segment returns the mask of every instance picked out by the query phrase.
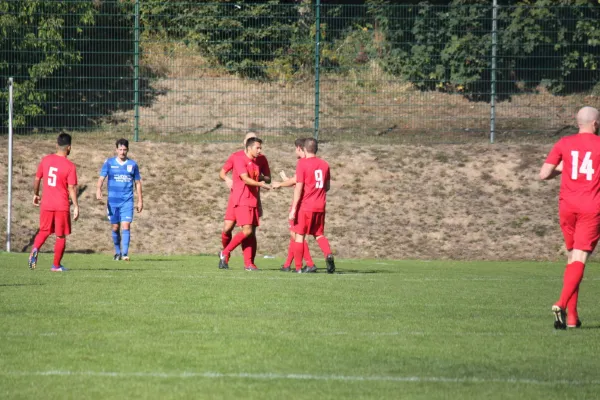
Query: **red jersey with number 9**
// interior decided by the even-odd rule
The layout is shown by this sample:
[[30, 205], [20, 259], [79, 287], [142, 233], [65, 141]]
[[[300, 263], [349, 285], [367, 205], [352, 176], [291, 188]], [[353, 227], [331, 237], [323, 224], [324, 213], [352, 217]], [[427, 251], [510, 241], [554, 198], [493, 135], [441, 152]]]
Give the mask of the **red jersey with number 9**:
[[561, 209], [575, 212], [588, 213], [600, 212], [600, 137], [590, 133], [580, 133], [561, 138], [554, 146], [550, 152], [545, 162], [550, 164], [557, 165], [562, 161], [563, 165], [559, 198], [559, 205]]
[[303, 158], [298, 160], [296, 171], [296, 183], [304, 183], [303, 192], [300, 202], [300, 210], [312, 212], [324, 212], [326, 204], [326, 189], [327, 185], [330, 180], [330, 171], [328, 163], [324, 160], [317, 157], [312, 157], [308, 158]]
[[65, 157], [54, 154], [43, 157], [39, 165], [36, 173], [36, 177], [41, 179], [42, 187], [42, 198], [40, 208], [47, 211], [70, 211], [70, 207], [68, 189], [68, 185], [77, 185], [76, 165]]

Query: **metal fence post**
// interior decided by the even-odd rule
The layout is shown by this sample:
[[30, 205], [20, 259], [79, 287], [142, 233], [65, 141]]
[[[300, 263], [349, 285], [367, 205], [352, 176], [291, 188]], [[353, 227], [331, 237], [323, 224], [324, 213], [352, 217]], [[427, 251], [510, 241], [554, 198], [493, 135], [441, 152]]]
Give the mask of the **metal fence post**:
[[320, 88], [320, 7], [321, 5], [320, 0], [316, 0], [316, 17], [315, 54], [315, 107], [314, 138], [318, 140], [319, 134], [319, 110], [320, 106], [319, 102]]
[[8, 104], [8, 134], [9, 138], [8, 145], [8, 173], [7, 204], [7, 222], [6, 245], [6, 251], [11, 252], [11, 231], [12, 197], [12, 183], [13, 151], [13, 123], [12, 119], [13, 111], [13, 79], [11, 76], [8, 80], [9, 93]]
[[493, 0], [492, 17], [492, 47], [491, 70], [491, 88], [490, 111], [490, 143], [494, 144], [495, 136], [495, 126], [496, 112], [495, 108], [496, 96], [496, 69], [497, 39], [497, 0]]
[[135, 0], [135, 18], [134, 41], [134, 106], [135, 110], [134, 123], [134, 141], [137, 142], [139, 141], [139, 57], [140, 27], [140, 7], [139, 0]]

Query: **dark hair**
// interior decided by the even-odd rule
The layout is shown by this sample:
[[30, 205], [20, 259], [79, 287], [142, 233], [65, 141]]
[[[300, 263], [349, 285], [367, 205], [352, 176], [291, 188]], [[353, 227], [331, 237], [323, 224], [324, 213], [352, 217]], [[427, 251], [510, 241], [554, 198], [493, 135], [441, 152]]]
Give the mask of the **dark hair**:
[[307, 153], [312, 154], [316, 154], [318, 150], [318, 143], [316, 139], [312, 138], [307, 138], [305, 141], [304, 145], [304, 149]]
[[248, 138], [248, 139], [246, 142], [246, 148], [252, 147], [254, 144], [255, 143], [256, 143], [262, 144], [263, 141], [259, 138], [255, 137], [250, 137], [252, 138]]
[[127, 139], [121, 138], [116, 141], [116, 148], [117, 148], [122, 145], [128, 149], [129, 147], [129, 143]]
[[63, 147], [71, 145], [72, 139], [71, 135], [67, 133], [62, 133], [58, 135], [57, 139], [57, 143], [59, 147]]
[[295, 140], [295, 147], [298, 147], [303, 148], [305, 143], [306, 138], [299, 138]]

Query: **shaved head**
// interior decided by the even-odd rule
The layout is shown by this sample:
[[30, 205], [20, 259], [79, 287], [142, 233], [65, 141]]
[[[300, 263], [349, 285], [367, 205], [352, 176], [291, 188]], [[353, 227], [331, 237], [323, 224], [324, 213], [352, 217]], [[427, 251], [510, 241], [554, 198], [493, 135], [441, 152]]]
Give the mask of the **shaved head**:
[[577, 123], [579, 127], [580, 132], [595, 133], [600, 125], [600, 113], [597, 109], [592, 107], [586, 106], [579, 110], [576, 117]]
[[255, 132], [249, 132], [245, 135], [244, 142], [244, 146], [246, 146], [248, 139], [252, 138], [256, 138], [257, 136]]

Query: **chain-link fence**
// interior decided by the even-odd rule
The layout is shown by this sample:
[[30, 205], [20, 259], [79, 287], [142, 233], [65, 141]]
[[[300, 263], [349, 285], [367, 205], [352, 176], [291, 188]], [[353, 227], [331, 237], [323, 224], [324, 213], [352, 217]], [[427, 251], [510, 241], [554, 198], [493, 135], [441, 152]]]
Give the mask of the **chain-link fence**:
[[[345, 139], [438, 142], [490, 139], [490, 133], [498, 141], [535, 136], [553, 136], [572, 130], [575, 110], [583, 104], [596, 105], [600, 93], [599, 76], [600, 46], [600, 5], [547, 7], [524, 5], [390, 5], [383, 1], [358, 5], [299, 3], [213, 3], [148, 0], [76, 1], [25, 0], [0, 2], [0, 71], [3, 78], [15, 77], [15, 131], [21, 134], [62, 130], [124, 136], [141, 140], [188, 141], [240, 140], [238, 135], [251, 129], [270, 139], [315, 135], [327, 140]], [[6, 91], [2, 92], [0, 115], [5, 132], [7, 118]]]

